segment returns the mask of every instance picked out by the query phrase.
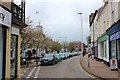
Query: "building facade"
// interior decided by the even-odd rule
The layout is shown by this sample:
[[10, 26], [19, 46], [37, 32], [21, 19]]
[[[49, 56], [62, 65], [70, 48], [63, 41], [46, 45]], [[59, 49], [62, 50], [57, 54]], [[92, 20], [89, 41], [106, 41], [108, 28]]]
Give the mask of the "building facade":
[[26, 27], [27, 26], [24, 22], [24, 16], [22, 12], [25, 12], [21, 10], [23, 10], [23, 9], [12, 2], [14, 0], [7, 0], [6, 2], [4, 1], [0, 2], [0, 79], [4, 79], [3, 80], [6, 78], [11, 79], [20, 78], [20, 49], [21, 51], [20, 46], [21, 38], [20, 36], [22, 28]]
[[11, 59], [9, 58], [10, 50], [10, 37], [9, 33], [10, 35], [11, 23], [11, 16], [12, 18], [11, 9], [11, 5], [8, 1], [7, 3], [0, 2], [0, 79], [2, 79], [6, 77], [7, 79], [8, 77], [9, 71], [9, 67], [7, 70], [7, 66], [10, 65], [10, 59], [8, 62], [8, 58]]
[[[119, 54], [119, 35], [118, 37], [119, 33], [119, 31], [120, 25], [119, 27], [120, 11], [120, 0], [117, 0], [117, 2], [115, 2], [111, 0], [102, 0], [104, 1], [104, 5], [96, 11], [89, 16], [89, 20], [91, 32], [90, 35], [91, 33], [91, 44], [94, 46], [91, 46], [91, 53], [93, 53], [95, 58], [98, 60], [102, 61], [107, 65], [109, 66], [110, 64], [110, 60], [113, 58], [117, 59], [120, 67]], [[115, 38], [116, 37], [118, 38]]]
[[75, 51], [81, 51], [82, 50], [82, 46], [81, 42], [74, 42], [74, 47]]

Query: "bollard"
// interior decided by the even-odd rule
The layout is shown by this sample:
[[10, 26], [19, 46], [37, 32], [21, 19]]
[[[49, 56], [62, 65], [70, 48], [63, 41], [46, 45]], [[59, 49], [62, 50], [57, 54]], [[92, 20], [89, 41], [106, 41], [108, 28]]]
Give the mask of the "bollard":
[[90, 67], [90, 53], [88, 53], [88, 67]]

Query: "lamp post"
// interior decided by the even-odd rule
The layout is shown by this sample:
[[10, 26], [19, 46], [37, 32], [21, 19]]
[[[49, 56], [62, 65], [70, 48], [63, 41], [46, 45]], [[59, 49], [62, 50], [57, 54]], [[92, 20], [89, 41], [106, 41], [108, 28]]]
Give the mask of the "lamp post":
[[[35, 46], [37, 47], [36, 50], [36, 66], [38, 63], [38, 58], [39, 60], [38, 56], [39, 52], [38, 54], [39, 50], [38, 52], [39, 49], [39, 45]], [[42, 31], [42, 27], [40, 25], [40, 21], [38, 27], [40, 26], [41, 28]], [[37, 14], [39, 15], [39, 12], [37, 10], [36, 13]], [[35, 41], [39, 42], [39, 38]], [[38, 37], [40, 37], [39, 35]], [[37, 19], [37, 18], [36, 17], [36, 19]], [[39, 30], [39, 29], [38, 28], [38, 30]], [[41, 43], [40, 44], [41, 46]]]
[[82, 24], [82, 13], [77, 13], [80, 14], [81, 18], [81, 45], [82, 47], [81, 50], [83, 56], [83, 35]]

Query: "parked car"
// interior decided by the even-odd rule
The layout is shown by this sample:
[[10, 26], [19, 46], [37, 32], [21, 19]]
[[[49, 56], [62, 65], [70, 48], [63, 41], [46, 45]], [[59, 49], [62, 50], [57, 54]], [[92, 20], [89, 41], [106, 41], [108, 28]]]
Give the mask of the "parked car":
[[66, 59], [70, 57], [70, 52], [65, 52], [65, 55]]
[[57, 57], [59, 63], [61, 60], [62, 60], [60, 56], [60, 54], [55, 54], [56, 58]]
[[59, 53], [61, 60], [65, 60], [66, 58], [65, 53]]
[[49, 53], [50, 54], [44, 54], [43, 58], [39, 59], [41, 60], [41, 65], [54, 64], [58, 62], [58, 61], [57, 57], [53, 54]]

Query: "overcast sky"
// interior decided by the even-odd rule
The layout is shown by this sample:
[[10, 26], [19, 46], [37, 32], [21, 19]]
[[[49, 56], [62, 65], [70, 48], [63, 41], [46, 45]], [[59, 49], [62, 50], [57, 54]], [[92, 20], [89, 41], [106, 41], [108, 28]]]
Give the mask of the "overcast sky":
[[[34, 27], [35, 26], [39, 24], [38, 23], [40, 20], [42, 27], [43, 25], [44, 32], [50, 37], [55, 40], [60, 41], [81, 41], [81, 35], [80, 31], [81, 31], [80, 15], [76, 14], [80, 12], [82, 13], [82, 17], [83, 37], [83, 42], [86, 43], [87, 43], [86, 38], [90, 33], [90, 31], [88, 19], [89, 19], [88, 16], [103, 5], [103, 0], [71, 0], [26, 0], [26, 17], [30, 16], [30, 18], [33, 22]], [[36, 12], [36, 11], [40, 13], [38, 15]], [[17, 0], [16, 3], [18, 3]]]

